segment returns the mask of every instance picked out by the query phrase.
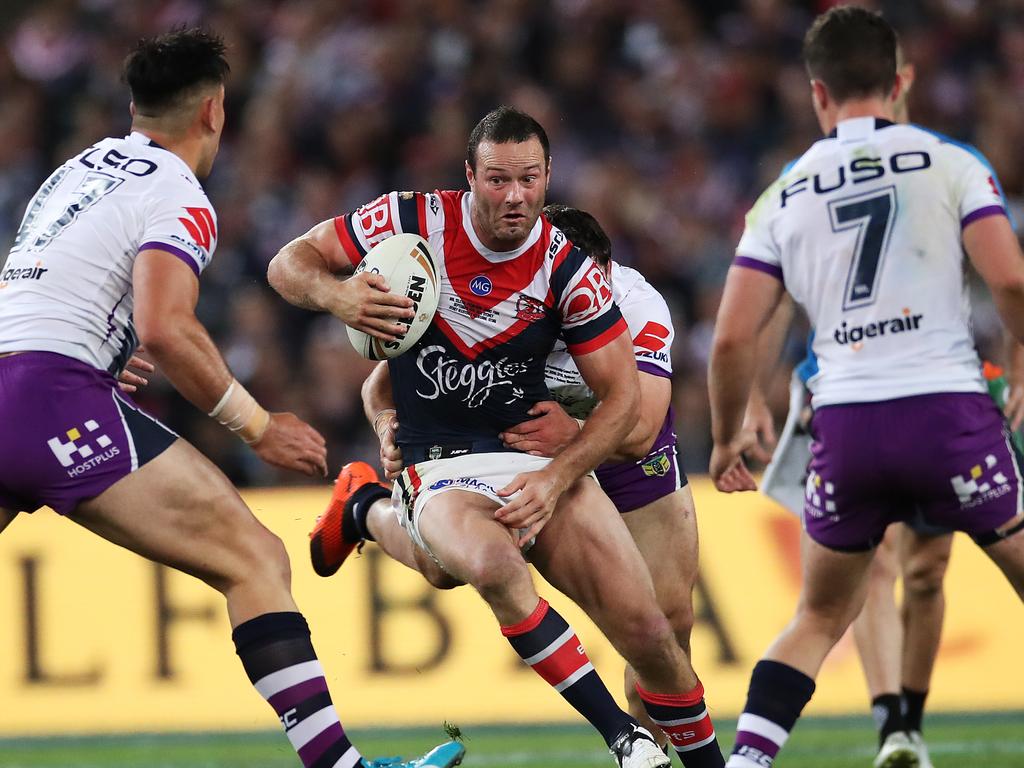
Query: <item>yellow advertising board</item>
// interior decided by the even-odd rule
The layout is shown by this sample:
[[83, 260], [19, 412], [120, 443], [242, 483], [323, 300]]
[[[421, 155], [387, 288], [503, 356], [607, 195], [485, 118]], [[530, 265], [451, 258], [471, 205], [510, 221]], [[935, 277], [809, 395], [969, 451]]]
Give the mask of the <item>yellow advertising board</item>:
[[[0, 538], [0, 736], [70, 732], [255, 729], [275, 726], [274, 713], [251, 689], [234, 653], [221, 597], [193, 579], [140, 560], [47, 511], [20, 516]], [[576, 714], [514, 655], [486, 607], [470, 588], [434, 592], [419, 576], [384, 558], [371, 544], [331, 579], [316, 578], [308, 564], [306, 532], [327, 499], [324, 489], [250, 491], [244, 495], [259, 517], [286, 541], [292, 557], [295, 594], [310, 623], [342, 720], [351, 726], [527, 721], [572, 721]], [[696, 602], [698, 622], [693, 635], [694, 659], [714, 715], [732, 716], [742, 709], [750, 668], [791, 616], [799, 590], [799, 530], [795, 518], [757, 494], [720, 495], [702, 478], [694, 482], [701, 536], [701, 576]], [[1024, 709], [1024, 692], [1017, 671], [1024, 628], [1024, 610], [997, 570], [969, 539], [958, 536], [947, 581], [947, 621], [929, 706], [933, 709]], [[809, 713], [865, 712], [868, 696], [851, 638], [846, 637], [825, 664]], [[562, 596], [539, 581], [540, 591], [574, 626], [608, 685], [621, 700], [622, 662], [589, 621]]]

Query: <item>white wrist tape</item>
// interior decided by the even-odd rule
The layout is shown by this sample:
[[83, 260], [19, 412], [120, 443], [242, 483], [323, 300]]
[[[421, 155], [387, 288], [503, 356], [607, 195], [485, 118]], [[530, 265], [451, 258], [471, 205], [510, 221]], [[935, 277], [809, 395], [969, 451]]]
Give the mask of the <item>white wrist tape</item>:
[[217, 404], [208, 415], [236, 434], [245, 442], [250, 445], [257, 443], [265, 433], [270, 421], [270, 415], [237, 380], [233, 379]]

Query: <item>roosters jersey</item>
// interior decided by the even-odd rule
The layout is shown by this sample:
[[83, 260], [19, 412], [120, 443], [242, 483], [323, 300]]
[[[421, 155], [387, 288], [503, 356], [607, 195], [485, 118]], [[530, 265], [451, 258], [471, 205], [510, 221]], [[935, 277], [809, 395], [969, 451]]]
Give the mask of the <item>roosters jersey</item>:
[[606, 280], [595, 264], [569, 242], [565, 235], [541, 216], [523, 244], [513, 251], [495, 252], [485, 247], [476, 235], [470, 219], [472, 193], [463, 191], [436, 191], [430, 194], [394, 192], [334, 220], [338, 236], [351, 262], [356, 265], [376, 243], [401, 232], [417, 233], [428, 240], [437, 260], [440, 287], [438, 311], [423, 337], [406, 353], [388, 362], [400, 426], [396, 441], [402, 446], [494, 441], [501, 431], [530, 418], [526, 413], [534, 403], [550, 398], [544, 379], [545, 362], [558, 336], [563, 336], [570, 354], [583, 354], [599, 349], [627, 329]]
[[964, 283], [962, 229], [983, 216], [1007, 215], [998, 186], [987, 165], [963, 147], [918, 127], [867, 117], [842, 121], [830, 136], [817, 142], [762, 195], [747, 216], [746, 228], [737, 248], [735, 264], [764, 271], [782, 280], [788, 292], [804, 307], [816, 332], [812, 346], [820, 368], [808, 381], [815, 406], [884, 400], [936, 392], [985, 392], [985, 386], [970, 330], [970, 309]]
[[[674, 331], [668, 307], [664, 299], [637, 270], [612, 262], [611, 283], [613, 299], [619, 308], [633, 340], [634, 352], [638, 371], [670, 379], [672, 372], [670, 351]], [[583, 380], [563, 340], [558, 340], [545, 366], [546, 384], [552, 395], [573, 418], [587, 418], [597, 403], [595, 396]]]
[[209, 264], [216, 245], [217, 231], [215, 212], [194, 174], [182, 159], [152, 142], [141, 133], [102, 140], [60, 166], [40, 188], [30, 202], [0, 277], [0, 353], [15, 351], [52, 351], [116, 374], [124, 367], [139, 342], [132, 323], [132, 271], [137, 253], [150, 248], [167, 251], [184, 261], [197, 275]]

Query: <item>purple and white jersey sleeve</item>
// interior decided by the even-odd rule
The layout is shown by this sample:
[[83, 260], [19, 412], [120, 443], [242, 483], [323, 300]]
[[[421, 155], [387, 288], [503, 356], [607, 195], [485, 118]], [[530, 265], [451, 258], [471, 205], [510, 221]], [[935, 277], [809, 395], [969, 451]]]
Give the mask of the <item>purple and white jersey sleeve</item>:
[[1007, 215], [1004, 199], [992, 170], [968, 151], [950, 153], [958, 164], [963, 163], [956, 176], [954, 191], [958, 198], [960, 223], [962, 228], [979, 219], [992, 215]]
[[152, 249], [163, 250], [179, 258], [198, 276], [210, 263], [216, 246], [218, 233], [216, 213], [202, 190], [189, 184], [182, 178], [180, 184], [174, 184], [171, 189], [161, 190], [161, 195], [151, 201], [138, 252]]
[[736, 250], [734, 265], [757, 270], [783, 281], [783, 273], [780, 249], [772, 231], [772, 214], [777, 206], [774, 193], [776, 185], [772, 185], [761, 197], [746, 215], [744, 231]]
[[612, 278], [613, 293], [628, 326], [633, 345], [637, 367], [640, 372], [667, 378], [672, 376], [671, 345], [674, 338], [674, 329], [668, 306], [661, 294], [636, 270], [613, 263]]

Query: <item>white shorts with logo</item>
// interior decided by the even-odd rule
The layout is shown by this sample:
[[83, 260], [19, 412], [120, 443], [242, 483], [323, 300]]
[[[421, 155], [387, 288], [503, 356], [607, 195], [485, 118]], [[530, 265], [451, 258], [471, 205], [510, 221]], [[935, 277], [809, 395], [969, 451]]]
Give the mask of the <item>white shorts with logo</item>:
[[502, 506], [510, 500], [497, 495], [497, 490], [509, 484], [517, 474], [544, 469], [552, 459], [511, 452], [492, 453], [481, 453], [421, 462], [406, 467], [394, 484], [392, 497], [396, 514], [400, 523], [415, 544], [443, 566], [420, 535], [419, 521], [427, 502], [445, 491], [458, 490], [479, 494]]

